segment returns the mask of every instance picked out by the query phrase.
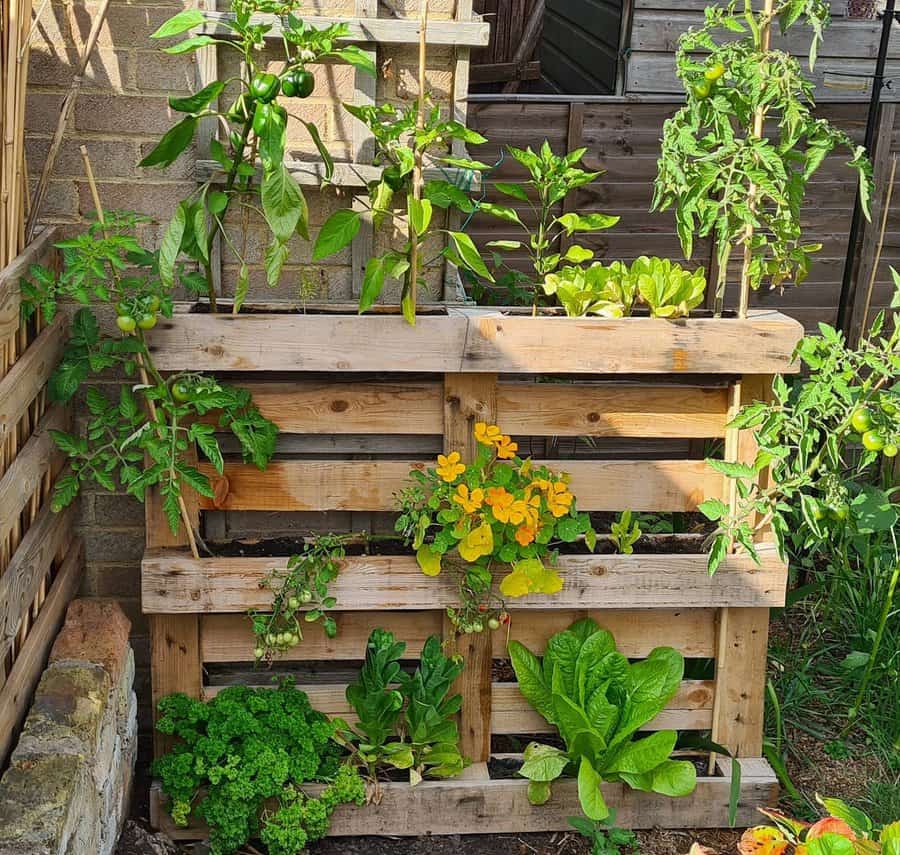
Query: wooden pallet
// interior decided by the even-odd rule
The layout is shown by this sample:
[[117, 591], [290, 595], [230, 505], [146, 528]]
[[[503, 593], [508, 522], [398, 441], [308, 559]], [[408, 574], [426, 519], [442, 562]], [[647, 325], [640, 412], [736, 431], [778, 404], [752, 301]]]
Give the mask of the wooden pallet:
[[[731, 484], [704, 462], [703, 441], [724, 441], [728, 458], [754, 459], [753, 437], [726, 427], [742, 402], [765, 396], [773, 373], [794, 371], [790, 356], [802, 331], [798, 323], [773, 312], [754, 312], [745, 320], [573, 319], [509, 314], [496, 310], [452, 309], [420, 316], [414, 329], [394, 315], [248, 313], [235, 318], [182, 310], [152, 332], [153, 355], [162, 370], [217, 370], [251, 389], [262, 412], [280, 425], [282, 452], [265, 472], [229, 459], [223, 477], [202, 466], [216, 486], [216, 500], [191, 497], [191, 515], [199, 526], [219, 515], [263, 520], [269, 512], [375, 514], [392, 511], [410, 467], [427, 465], [433, 447], [472, 455], [474, 422], [491, 420], [520, 439], [589, 437], [599, 443], [621, 443], [630, 455], [543, 461], [570, 474], [580, 510], [690, 512], [709, 497], [732, 501]], [[740, 819], [750, 820], [754, 806], [773, 802], [775, 778], [761, 757], [768, 612], [784, 603], [786, 568], [770, 544], [762, 543], [759, 567], [741, 554], [730, 555], [710, 579], [703, 554], [568, 555], [559, 560], [565, 586], [556, 597], [532, 596], [510, 602], [510, 635], [539, 652], [549, 636], [588, 614], [612, 631], [626, 656], [640, 658], [658, 645], [672, 645], [690, 659], [715, 660], [712, 680], [685, 680], [671, 704], [649, 727], [708, 732], [745, 762]], [[314, 624], [301, 645], [275, 660], [276, 671], [315, 662], [317, 673], [297, 681], [317, 707], [332, 715], [349, 715], [343, 693], [373, 627], [384, 626], [408, 643], [408, 658], [416, 659], [428, 635], [440, 634], [463, 654], [468, 665], [460, 680], [462, 748], [476, 763], [465, 779], [414, 787], [392, 783], [379, 809], [341, 812], [331, 833], [417, 834], [561, 829], [578, 808], [573, 788], [563, 783], [549, 809], [527, 806], [523, 780], [489, 779], [485, 763], [496, 754], [498, 739], [546, 733], [552, 729], [522, 699], [514, 683], [492, 680], [493, 661], [507, 658], [505, 632], [457, 637], [443, 613], [455, 595], [447, 578], [424, 578], [409, 554], [348, 556], [335, 587], [339, 633], [331, 640]], [[167, 533], [157, 496], [148, 502], [148, 543], [142, 567], [143, 608], [150, 616], [154, 700], [175, 690], [208, 699], [231, 681], [265, 686], [272, 675], [252, 667], [254, 640], [245, 611], [272, 602], [260, 580], [288, 556], [192, 558], [184, 542]], [[608, 799], [625, 825], [726, 825], [730, 774], [721, 761], [692, 797], [675, 802], [610, 786]]]

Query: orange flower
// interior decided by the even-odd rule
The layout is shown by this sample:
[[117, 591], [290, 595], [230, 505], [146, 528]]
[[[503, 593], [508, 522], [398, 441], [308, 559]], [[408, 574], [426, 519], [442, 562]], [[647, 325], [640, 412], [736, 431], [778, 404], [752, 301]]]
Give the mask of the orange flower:
[[515, 534], [515, 538], [518, 543], [523, 546], [527, 546], [535, 540], [536, 534], [536, 528], [526, 525], [522, 525], [517, 530]]
[[477, 442], [484, 445], [494, 445], [500, 440], [502, 435], [498, 426], [494, 425], [489, 425], [484, 422], [477, 422], [474, 427], [474, 435]]
[[776, 828], [767, 826], [759, 826], [745, 830], [737, 846], [740, 855], [782, 855], [788, 847], [788, 843], [781, 831]]
[[515, 525], [526, 523], [535, 526], [539, 518], [540, 496], [534, 496], [527, 499], [518, 499], [512, 502], [509, 508], [509, 522]]
[[514, 496], [502, 488], [489, 488], [487, 502], [491, 505], [494, 518], [503, 523], [510, 522], [510, 510], [515, 501]]
[[528, 488], [529, 490], [534, 489], [538, 489], [545, 492], [549, 491], [551, 487], [551, 483], [549, 480], [542, 478], [537, 478], [532, 481]]
[[559, 518], [569, 513], [574, 498], [572, 494], [568, 492], [567, 486], [561, 482], [554, 482], [546, 495], [548, 509], [555, 518]]
[[497, 455], [499, 459], [513, 459], [518, 451], [518, 444], [512, 441], [510, 436], [502, 435], [496, 443]]
[[439, 454], [437, 458], [438, 465], [436, 468], [438, 475], [447, 483], [452, 483], [460, 475], [465, 471], [466, 467], [461, 462], [461, 453], [453, 451], [448, 455]]
[[480, 488], [475, 488], [471, 492], [466, 484], [458, 484], [456, 495], [453, 496], [453, 501], [458, 504], [468, 513], [472, 513], [481, 508], [484, 500], [484, 491]]

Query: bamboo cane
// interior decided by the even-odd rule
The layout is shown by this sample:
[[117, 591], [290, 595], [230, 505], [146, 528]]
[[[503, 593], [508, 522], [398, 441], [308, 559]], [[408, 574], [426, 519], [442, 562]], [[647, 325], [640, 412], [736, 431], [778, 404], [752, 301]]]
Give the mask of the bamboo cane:
[[897, 157], [895, 154], [892, 159], [891, 171], [885, 195], [884, 208], [880, 225], [879, 237], [874, 260], [867, 285], [867, 289], [862, 320], [859, 335], [864, 336], [868, 323], [868, 317], [875, 283], [883, 249], [887, 223], [891, 203], [895, 180], [897, 164]]
[[[739, 318], [746, 318], [749, 306], [750, 280], [750, 268], [752, 261], [752, 252], [751, 243], [754, 231], [752, 224], [748, 224], [745, 228], [738, 314]], [[774, 0], [765, 0], [762, 23], [760, 31], [760, 46], [763, 53], [769, 51], [771, 40], [771, 27], [774, 4]], [[761, 105], [755, 112], [751, 137], [762, 138], [766, 109]], [[751, 184], [748, 193], [748, 204], [752, 212], [756, 206], [757, 189], [755, 184]]]
[[[97, 215], [98, 222], [104, 227], [105, 220], [102, 206], [93, 173], [88, 153], [86, 146], [82, 145], [80, 151], [84, 164], [88, 183]], [[178, 501], [183, 523], [185, 527], [193, 558], [200, 558], [192, 524], [183, 497], [179, 496]], [[136, 359], [142, 384], [146, 386], [151, 386], [142, 354], [138, 353]], [[154, 400], [147, 399], [148, 412], [155, 423], [157, 419], [157, 412]]]

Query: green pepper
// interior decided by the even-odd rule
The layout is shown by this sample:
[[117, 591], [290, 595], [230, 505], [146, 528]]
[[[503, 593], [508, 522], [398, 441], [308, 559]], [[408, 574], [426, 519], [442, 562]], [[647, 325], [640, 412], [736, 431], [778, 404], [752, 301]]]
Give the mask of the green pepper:
[[261, 72], [254, 75], [250, 84], [249, 90], [252, 97], [264, 103], [269, 103], [277, 97], [280, 87], [280, 79], [274, 74], [265, 72]]
[[310, 72], [301, 68], [296, 68], [288, 71], [281, 80], [281, 88], [284, 95], [290, 97], [307, 98], [312, 92], [315, 85], [314, 75]]
[[275, 113], [276, 105], [270, 103], [262, 102], [256, 105], [252, 126], [253, 130], [257, 137], [264, 137], [271, 118]]
[[400, 191], [404, 186], [406, 177], [401, 174], [399, 167], [395, 166], [390, 166], [383, 171], [382, 176], [383, 181], [394, 191]]

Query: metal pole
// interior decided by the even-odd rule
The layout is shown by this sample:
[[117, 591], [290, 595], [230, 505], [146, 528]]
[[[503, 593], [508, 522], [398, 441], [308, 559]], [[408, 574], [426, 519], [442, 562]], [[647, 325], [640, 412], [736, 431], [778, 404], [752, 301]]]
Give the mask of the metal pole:
[[[853, 274], [854, 270], [859, 232], [862, 224], [863, 216], [859, 193], [857, 191], [848, 237], [848, 244], [838, 305], [837, 327], [849, 337], [852, 322], [857, 283]], [[870, 159], [874, 158], [877, 142], [875, 135], [884, 79], [884, 73], [890, 38], [895, 16], [895, 0], [886, 0], [886, 7], [883, 14], [882, 29], [873, 82], [873, 90], [869, 105], [864, 144]]]

